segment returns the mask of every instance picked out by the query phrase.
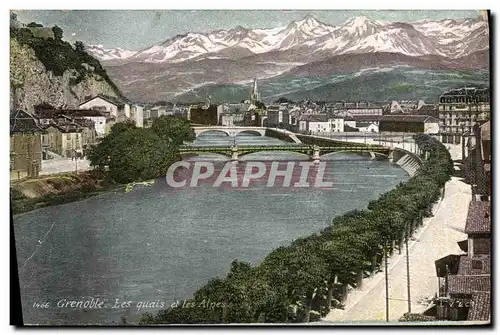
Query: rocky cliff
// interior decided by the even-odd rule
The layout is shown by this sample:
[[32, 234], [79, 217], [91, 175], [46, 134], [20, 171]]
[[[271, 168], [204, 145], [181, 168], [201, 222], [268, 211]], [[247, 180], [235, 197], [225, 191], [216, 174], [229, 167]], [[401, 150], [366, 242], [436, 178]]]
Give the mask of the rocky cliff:
[[[54, 75], [53, 71], [48, 71], [45, 66], [36, 55], [35, 50], [28, 45], [20, 43], [17, 39], [10, 37], [10, 82], [11, 88], [10, 96], [11, 108], [19, 108], [29, 112], [33, 112], [35, 106], [42, 103], [47, 103], [57, 107], [78, 107], [78, 104], [90, 95], [103, 94], [111, 96], [120, 96], [120, 92], [110, 84], [108, 80], [93, 72], [94, 68], [86, 63], [81, 65], [88, 70], [82, 75], [82, 72], [71, 68], [66, 69], [61, 75]], [[56, 52], [54, 56], [59, 56]]]

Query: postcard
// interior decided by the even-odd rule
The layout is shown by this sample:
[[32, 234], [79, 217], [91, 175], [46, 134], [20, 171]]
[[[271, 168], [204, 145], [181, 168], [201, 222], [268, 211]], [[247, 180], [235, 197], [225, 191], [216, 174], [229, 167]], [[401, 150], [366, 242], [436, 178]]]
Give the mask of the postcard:
[[18, 292], [10, 294], [17, 303], [18, 324], [39, 326], [70, 325], [326, 325], [482, 325], [491, 323], [491, 257], [490, 12], [484, 10], [10, 10], [10, 183], [12, 238], [11, 257], [15, 263]]

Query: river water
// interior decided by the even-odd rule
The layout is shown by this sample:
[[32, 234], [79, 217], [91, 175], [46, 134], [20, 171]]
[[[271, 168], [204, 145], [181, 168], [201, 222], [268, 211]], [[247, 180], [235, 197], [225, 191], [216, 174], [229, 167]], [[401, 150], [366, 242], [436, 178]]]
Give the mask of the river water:
[[[195, 188], [171, 189], [160, 179], [152, 186], [139, 186], [128, 193], [117, 191], [80, 201], [21, 214], [14, 217], [14, 226], [24, 322], [30, 324], [106, 324], [120, 323], [123, 317], [130, 323], [137, 322], [141, 314], [168, 307], [177, 300], [188, 298], [211, 278], [225, 275], [234, 259], [258, 264], [270, 251], [281, 245], [287, 245], [294, 239], [319, 231], [328, 225], [333, 217], [350, 210], [366, 208], [367, 203], [409, 178], [403, 170], [384, 161], [378, 161], [351, 154], [337, 154], [324, 157], [334, 167], [324, 175], [335, 183], [333, 187], [323, 189], [307, 188], [288, 190], [281, 188], [269, 188], [259, 184], [247, 189], [215, 188], [208, 184], [200, 184]], [[199, 136], [194, 145], [265, 145], [286, 144], [277, 139], [247, 135], [240, 135], [234, 138], [211, 134]], [[244, 155], [245, 160], [281, 160], [298, 161], [309, 160], [305, 154], [266, 152]], [[228, 158], [216, 154], [207, 154], [186, 160], [212, 160], [219, 171]], [[93, 305], [71, 307], [71, 301], [94, 301]]]

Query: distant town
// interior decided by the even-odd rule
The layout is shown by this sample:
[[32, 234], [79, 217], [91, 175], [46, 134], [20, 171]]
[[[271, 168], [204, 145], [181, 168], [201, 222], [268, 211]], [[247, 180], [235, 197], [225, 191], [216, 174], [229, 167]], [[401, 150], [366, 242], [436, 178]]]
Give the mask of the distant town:
[[[24, 24], [11, 12], [10, 184], [23, 319], [35, 324], [84, 324], [303, 323], [448, 321], [485, 322], [491, 321], [491, 89], [466, 76], [420, 90], [405, 82], [409, 77], [395, 77], [396, 83], [380, 102], [373, 99], [379, 90], [368, 93], [356, 84], [345, 87], [352, 99], [335, 101], [291, 100], [285, 80], [279, 94], [269, 92], [264, 74], [235, 67], [240, 91], [234, 96], [203, 88], [194, 76], [184, 83], [193, 95], [167, 95], [172, 89], [152, 90], [152, 86], [136, 87], [138, 81], [150, 82], [150, 76], [133, 74], [145, 70], [184, 77], [176, 68], [150, 66], [161, 55], [90, 46], [94, 53], [109, 61], [150, 57], [141, 71], [134, 61], [126, 65], [131, 72], [103, 67], [82, 42], [67, 43], [59, 26], [48, 28], [36, 22]], [[308, 46], [311, 32], [320, 45], [336, 31], [335, 51], [345, 37], [357, 50], [375, 54], [363, 60], [363, 66], [397, 58], [389, 42], [389, 52], [380, 56], [377, 48], [358, 41], [362, 30], [370, 42], [391, 32], [405, 40], [415, 28], [403, 22], [383, 23], [363, 17], [347, 21], [339, 27], [329, 26], [309, 16], [278, 31], [257, 29], [254, 37], [281, 51], [291, 31], [295, 33], [293, 41]], [[418, 58], [404, 57], [411, 64], [425, 61], [430, 70], [460, 63], [456, 70], [487, 71], [482, 64], [470, 65], [470, 59], [488, 58], [488, 49], [480, 49], [474, 39], [477, 31], [488, 32], [478, 18], [462, 21], [442, 20], [437, 24], [420, 21], [412, 23], [428, 33], [421, 40], [435, 39]], [[300, 183], [310, 167], [330, 182], [310, 190], [273, 186], [277, 176], [290, 183], [288, 170], [278, 170], [280, 161], [301, 162]], [[217, 188], [223, 181], [198, 186], [197, 181], [229, 172], [238, 167], [230, 188]], [[185, 57], [187, 70], [194, 72], [198, 48], [189, 54], [174, 46], [169, 57]], [[104, 306], [106, 299], [122, 305], [95, 314], [84, 307], [98, 302]], [[241, 27], [211, 36], [225, 43], [226, 37], [250, 31]], [[441, 49], [455, 56], [441, 65], [430, 64]], [[324, 71], [314, 61], [310, 67], [294, 69], [300, 76]], [[468, 48], [479, 53], [461, 60], [463, 39], [474, 41]], [[337, 86], [322, 86], [329, 93], [318, 97], [346, 97]], [[180, 35], [169, 42], [191, 47], [192, 36]], [[449, 39], [449, 24], [471, 33]], [[210, 54], [204, 74], [214, 60], [225, 71], [225, 60]], [[248, 163], [269, 164], [272, 172], [254, 171]], [[332, 174], [320, 168], [328, 160], [336, 168]], [[184, 168], [181, 181], [173, 181], [177, 167]], [[334, 58], [326, 65], [345, 69]], [[409, 54], [406, 42], [394, 44]], [[403, 97], [431, 96], [435, 98], [399, 99]], [[347, 48], [340, 58], [352, 58]], [[312, 97], [307, 90], [296, 97]], [[247, 193], [251, 178], [256, 187]], [[190, 185], [175, 193], [177, 185]], [[425, 87], [429, 82], [416, 78]], [[479, 41], [489, 41], [484, 33]], [[151, 51], [171, 50], [153, 47]], [[391, 86], [381, 81], [380, 88]]]
[[[470, 148], [475, 141], [463, 141], [475, 137], [476, 128], [490, 119], [490, 91], [486, 88], [463, 87], [443, 92], [438, 101], [409, 100], [380, 102], [360, 101], [345, 101], [329, 102], [307, 101], [294, 102], [281, 98], [267, 105], [262, 102], [256, 78], [249, 90], [249, 99], [238, 103], [212, 103], [209, 98], [202, 102], [190, 104], [180, 104], [173, 102], [162, 102], [147, 104], [137, 104], [127, 100], [105, 95], [90, 96], [78, 105], [71, 108], [57, 108], [48, 104], [35, 105], [33, 114], [17, 110], [11, 114], [11, 128], [12, 140], [11, 171], [16, 176], [36, 175], [42, 170], [41, 161], [56, 157], [79, 158], [84, 156], [87, 149], [108, 133], [113, 124], [129, 120], [134, 122], [137, 127], [150, 127], [153, 121], [162, 116], [170, 115], [185, 118], [195, 125], [218, 126], [252, 126], [284, 129], [294, 132], [313, 135], [341, 135], [338, 133], [424, 133], [436, 136], [445, 144], [463, 145]], [[30, 145], [21, 144], [18, 136], [30, 131], [41, 135]]]

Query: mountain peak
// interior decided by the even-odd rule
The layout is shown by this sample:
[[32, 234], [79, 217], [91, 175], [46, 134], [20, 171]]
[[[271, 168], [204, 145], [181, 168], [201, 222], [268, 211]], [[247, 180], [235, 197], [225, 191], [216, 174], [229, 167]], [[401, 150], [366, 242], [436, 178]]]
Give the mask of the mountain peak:
[[355, 17], [348, 20], [342, 24], [342, 28], [352, 34], [358, 37], [364, 36], [372, 34], [376, 32], [378, 28], [383, 25], [379, 22], [372, 20], [365, 16], [361, 16], [359, 17]]
[[291, 27], [297, 27], [299, 28], [304, 27], [309, 29], [313, 29], [317, 27], [322, 25], [314, 16], [310, 15], [306, 15], [305, 17], [298, 21], [294, 21], [288, 26]]
[[343, 23], [343, 26], [349, 26], [353, 27], [358, 26], [363, 26], [369, 24], [377, 24], [377, 22], [372, 20], [369, 18], [365, 16], [360, 16], [358, 17], [354, 17], [349, 19]]

